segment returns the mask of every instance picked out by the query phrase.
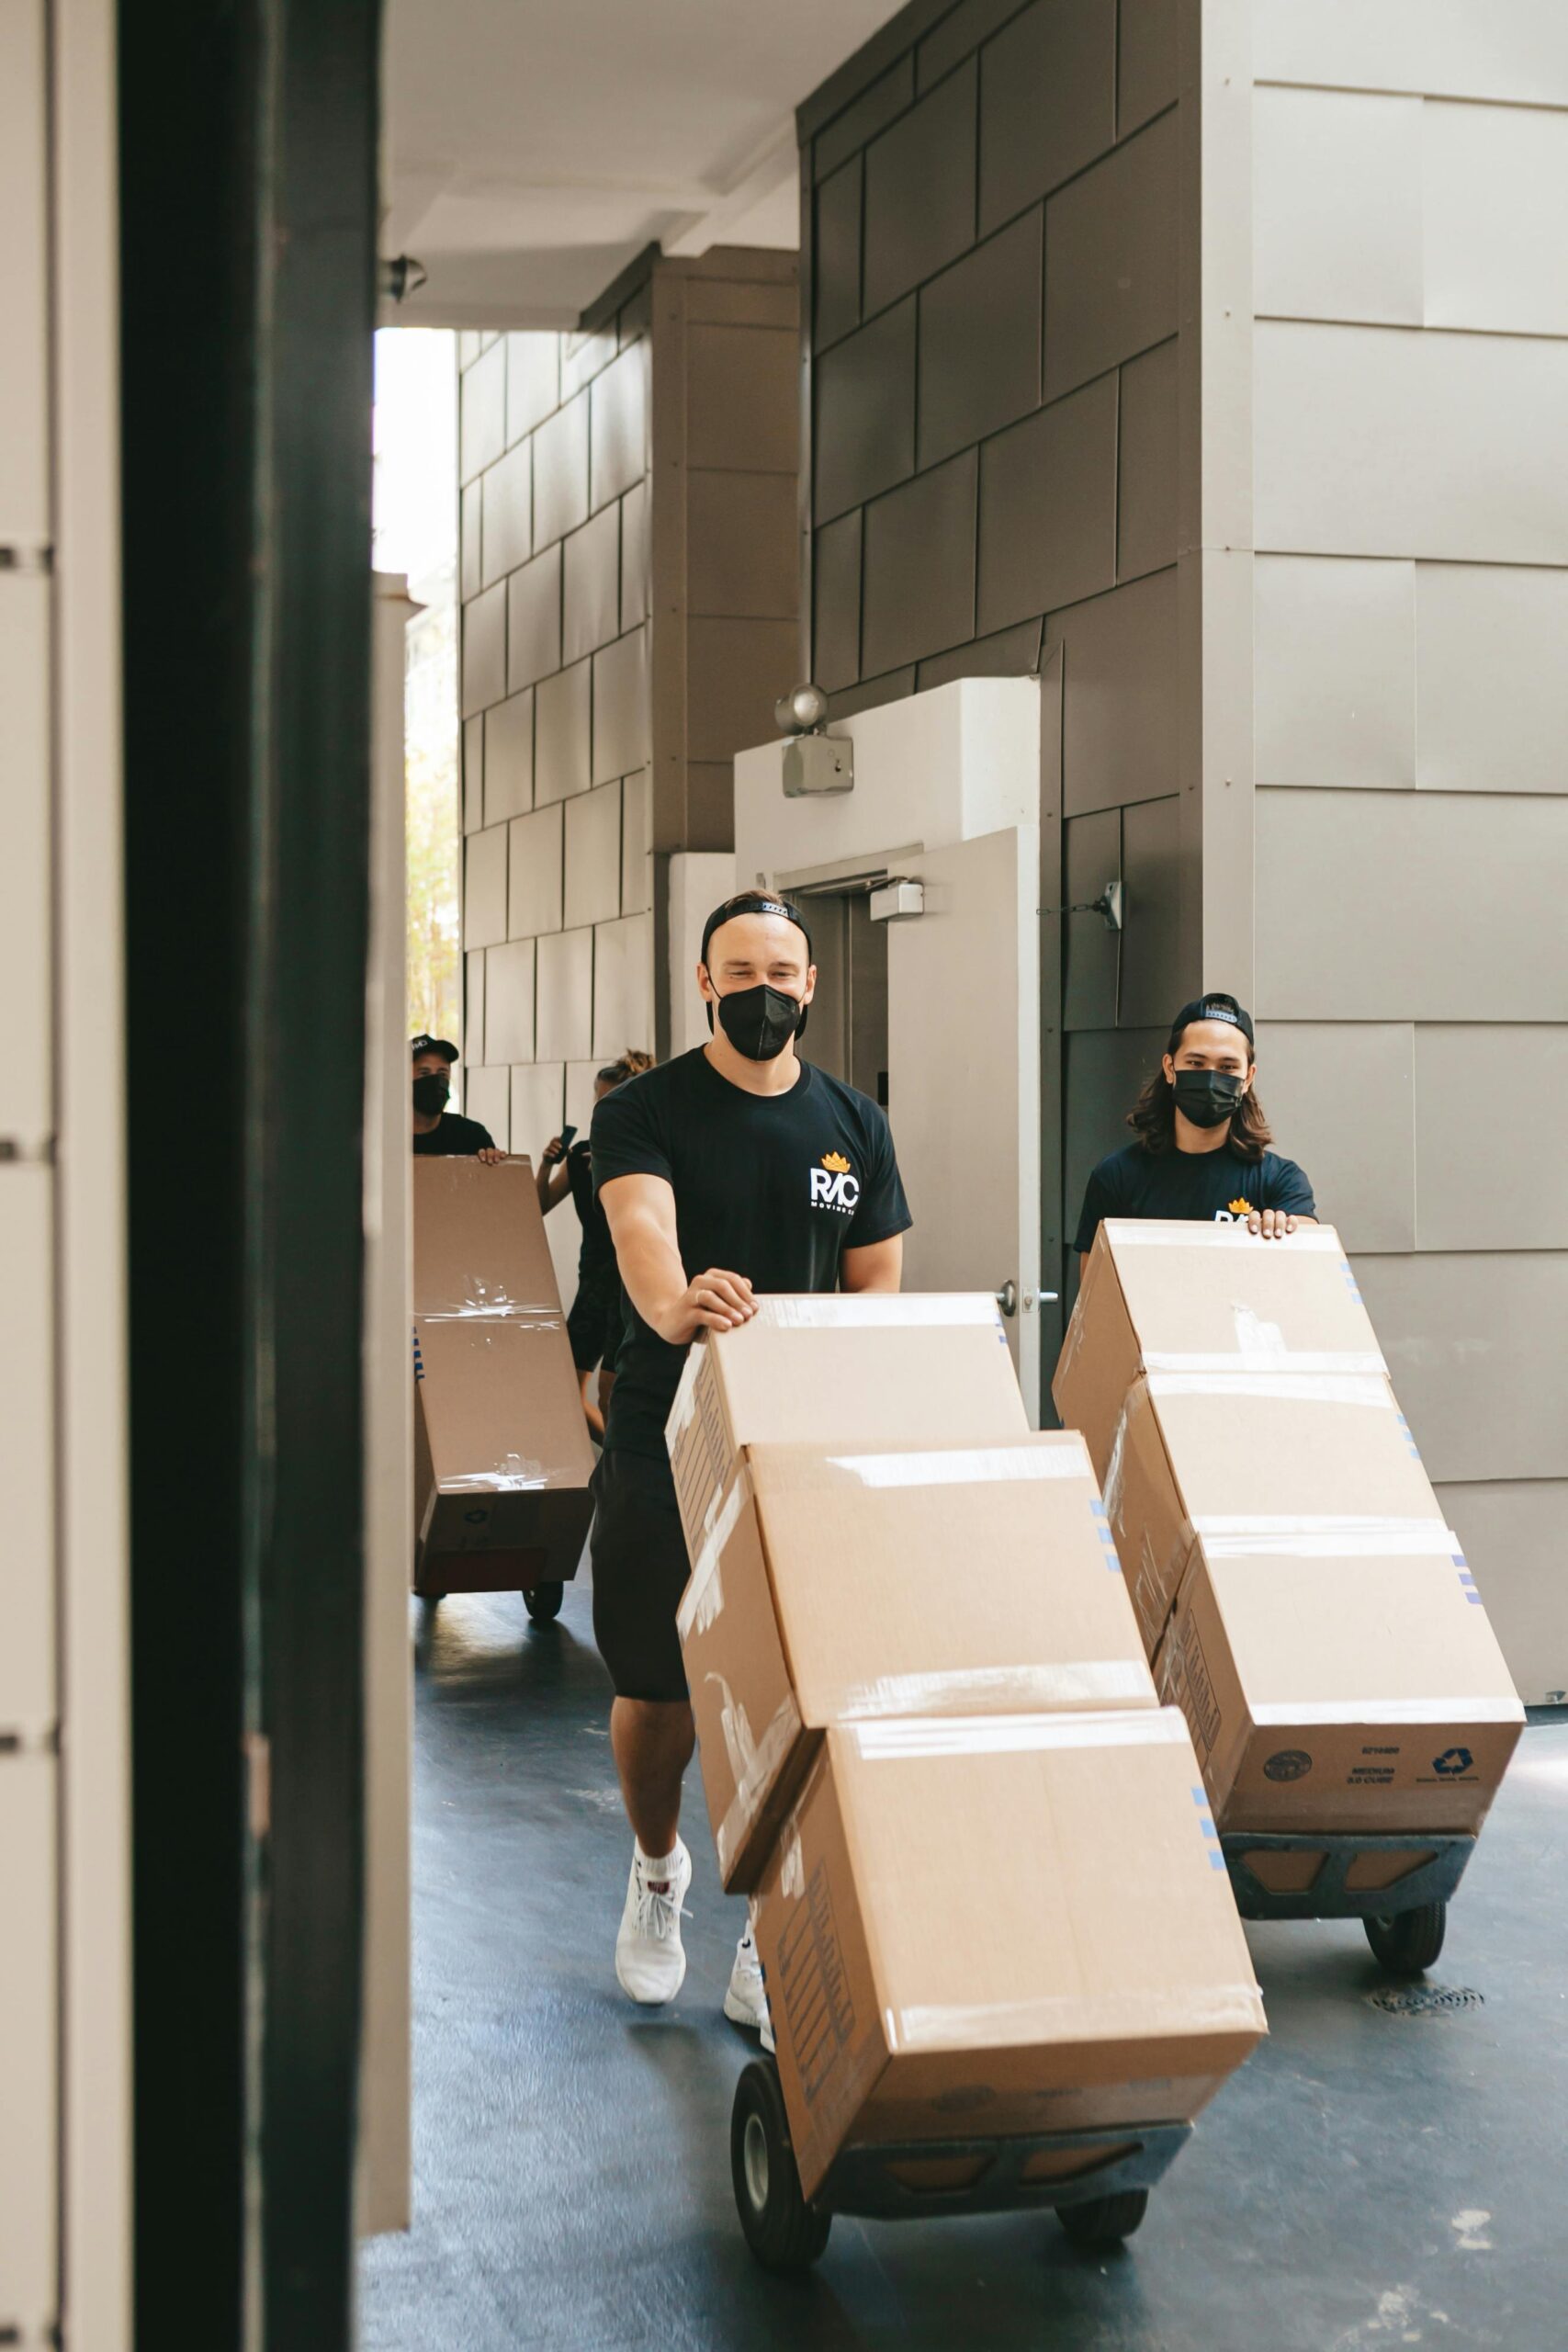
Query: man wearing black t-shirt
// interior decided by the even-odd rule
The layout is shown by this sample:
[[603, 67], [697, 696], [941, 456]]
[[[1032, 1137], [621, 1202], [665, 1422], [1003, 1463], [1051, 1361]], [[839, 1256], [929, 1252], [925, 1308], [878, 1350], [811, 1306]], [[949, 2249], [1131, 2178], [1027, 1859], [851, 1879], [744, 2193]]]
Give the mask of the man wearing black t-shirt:
[[1088, 1182], [1075, 1246], [1087, 1256], [1101, 1221], [1106, 1217], [1245, 1222], [1253, 1234], [1280, 1240], [1317, 1216], [1312, 1187], [1301, 1168], [1268, 1148], [1272, 1137], [1257, 1092], [1253, 1020], [1231, 995], [1212, 993], [1183, 1007], [1176, 1017], [1160, 1069], [1148, 1080], [1128, 1118], [1138, 1139], [1099, 1162]]
[[450, 1092], [449, 1069], [458, 1057], [458, 1048], [449, 1041], [421, 1033], [411, 1040], [412, 1078], [412, 1148], [415, 1155], [473, 1156], [487, 1164], [497, 1164], [507, 1157], [494, 1146], [491, 1136], [480, 1124], [446, 1110]]
[[[678, 1832], [682, 1777], [694, 1742], [674, 1615], [689, 1570], [663, 1432], [688, 1346], [701, 1330], [734, 1329], [752, 1317], [759, 1293], [897, 1290], [908, 1216], [886, 1116], [868, 1098], [797, 1057], [795, 1047], [816, 985], [809, 938], [796, 909], [755, 891], [728, 901], [708, 919], [697, 976], [713, 1035], [708, 1044], [629, 1081], [596, 1106], [591, 1136], [595, 1180], [609, 1222], [629, 1307], [595, 1487], [597, 1510], [592, 1543], [594, 1633], [615, 1689], [611, 1736], [636, 1848], [615, 1954], [622, 1987], [639, 2003], [671, 1999], [685, 1974], [679, 1918], [692, 1862]], [[749, 1935], [742, 1938], [724, 2009], [736, 2021], [766, 2027], [761, 1973]]]

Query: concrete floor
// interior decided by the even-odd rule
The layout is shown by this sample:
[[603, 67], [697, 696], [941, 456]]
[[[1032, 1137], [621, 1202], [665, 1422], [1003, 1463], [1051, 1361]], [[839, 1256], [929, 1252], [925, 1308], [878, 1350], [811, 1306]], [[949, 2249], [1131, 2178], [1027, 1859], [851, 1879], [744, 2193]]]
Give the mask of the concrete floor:
[[412, 2233], [369, 2245], [362, 2261], [361, 2343], [367, 2352], [794, 2352], [847, 2347], [1069, 2347], [1075, 2352], [1564, 2352], [1568, 2345], [1568, 2236], [1562, 2219], [1562, 2143], [1568, 2107], [1568, 1722], [1532, 1725], [1453, 1908], [1448, 1947], [1430, 1981], [1479, 1993], [1483, 2003], [1456, 2013], [1393, 2017], [1368, 2003], [1381, 1981], [1355, 1924], [1249, 1929], [1273, 2034], [1204, 2117], [1128, 2252], [1106, 2263], [1080, 2262], [1046, 2215], [903, 2225], [836, 2222], [826, 2258], [807, 2281], [776, 2281], [755, 2267], [739, 2233], [728, 2172], [728, 2120], [733, 2082], [752, 2044], [719, 2015], [743, 1905], [720, 1896], [694, 1770], [686, 1827], [695, 1863], [686, 1985], [671, 2012], [637, 2012], [617, 1991], [612, 1951], [630, 1853], [606, 1737], [608, 1688], [592, 1641], [586, 1577], [552, 1630], [529, 1629], [518, 1598], [458, 1598], [423, 1616], [419, 1631], [415, 1833], [415, 2181]]

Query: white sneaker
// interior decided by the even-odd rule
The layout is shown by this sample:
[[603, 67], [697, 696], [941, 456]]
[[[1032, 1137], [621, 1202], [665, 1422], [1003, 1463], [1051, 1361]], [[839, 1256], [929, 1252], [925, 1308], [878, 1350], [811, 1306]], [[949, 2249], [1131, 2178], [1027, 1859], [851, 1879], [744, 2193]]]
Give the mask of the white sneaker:
[[636, 1846], [626, 1898], [616, 1942], [615, 1965], [618, 1981], [630, 1997], [640, 2004], [658, 2005], [672, 1999], [682, 1985], [687, 1967], [680, 1928], [681, 1909], [691, 1882], [692, 1862], [682, 1840], [677, 1838], [672, 1856], [665, 1867], [670, 1874], [649, 1884], [650, 1864]]
[[733, 2022], [761, 2032], [762, 2049], [771, 2052], [775, 2049], [762, 1972], [750, 1924], [738, 1944], [731, 1977], [723, 2002], [724, 2015]]

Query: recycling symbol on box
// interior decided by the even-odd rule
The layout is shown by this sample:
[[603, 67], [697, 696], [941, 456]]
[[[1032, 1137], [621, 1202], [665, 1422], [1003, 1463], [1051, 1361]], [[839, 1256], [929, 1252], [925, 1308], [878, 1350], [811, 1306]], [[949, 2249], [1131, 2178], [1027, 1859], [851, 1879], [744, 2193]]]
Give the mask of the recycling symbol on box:
[[1463, 1747], [1454, 1747], [1433, 1759], [1433, 1769], [1438, 1774], [1447, 1777], [1460, 1776], [1470, 1770], [1473, 1760], [1472, 1751]]
[[1292, 1781], [1303, 1777], [1312, 1770], [1312, 1758], [1307, 1752], [1294, 1749], [1286, 1749], [1277, 1752], [1266, 1761], [1263, 1768], [1265, 1776], [1275, 1781]]

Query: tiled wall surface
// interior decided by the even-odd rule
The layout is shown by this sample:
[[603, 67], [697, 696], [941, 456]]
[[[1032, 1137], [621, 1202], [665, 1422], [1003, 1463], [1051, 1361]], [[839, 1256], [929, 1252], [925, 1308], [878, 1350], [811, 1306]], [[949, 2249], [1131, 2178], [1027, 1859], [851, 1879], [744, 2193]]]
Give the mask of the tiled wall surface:
[[1349, 1244], [1401, 1396], [1529, 1698], [1568, 1683], [1568, 1611], [1562, 1604], [1568, 1465], [1562, 1334], [1568, 1324], [1568, 963], [1562, 945], [1568, 874], [1568, 277], [1561, 232], [1568, 199], [1568, 59], [1561, 11], [1534, 0], [1505, 0], [1477, 15], [1393, 1], [1358, 11], [1257, 0], [1254, 18], [1255, 548], [1253, 578], [1258, 978], [1267, 1101]]
[[648, 601], [649, 374], [646, 289], [595, 334], [466, 334], [459, 338], [466, 1106], [506, 1147], [535, 1155], [565, 1119], [587, 1126], [593, 1069], [628, 1046], [651, 1046], [653, 945]]

